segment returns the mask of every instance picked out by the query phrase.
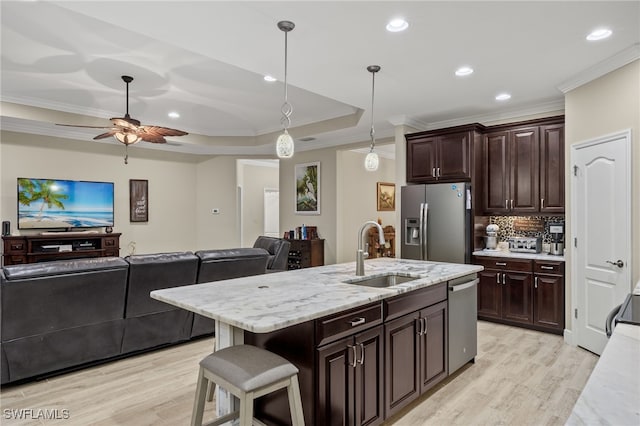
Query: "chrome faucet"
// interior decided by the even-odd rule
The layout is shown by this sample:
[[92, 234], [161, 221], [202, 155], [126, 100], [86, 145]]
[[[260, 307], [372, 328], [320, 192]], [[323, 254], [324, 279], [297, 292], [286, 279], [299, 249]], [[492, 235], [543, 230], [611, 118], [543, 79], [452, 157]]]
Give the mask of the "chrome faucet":
[[384, 233], [381, 225], [374, 221], [366, 221], [361, 227], [358, 234], [358, 247], [356, 257], [356, 276], [364, 276], [364, 259], [368, 257], [368, 253], [364, 252], [363, 245], [364, 232], [368, 227], [373, 226], [377, 226], [379, 234], [379, 242], [381, 246], [385, 244]]

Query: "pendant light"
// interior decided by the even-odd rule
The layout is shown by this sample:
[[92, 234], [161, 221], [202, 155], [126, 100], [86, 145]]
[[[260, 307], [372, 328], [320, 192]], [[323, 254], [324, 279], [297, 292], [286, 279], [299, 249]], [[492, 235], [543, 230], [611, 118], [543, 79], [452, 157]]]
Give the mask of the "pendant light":
[[289, 135], [288, 130], [291, 123], [290, 116], [292, 112], [292, 107], [288, 100], [287, 71], [287, 34], [295, 28], [295, 23], [288, 21], [280, 21], [277, 25], [279, 29], [285, 33], [285, 57], [284, 78], [284, 102], [281, 108], [282, 116], [281, 123], [283, 127], [283, 133], [277, 138], [276, 147], [276, 153], [279, 158], [292, 158], [294, 151], [294, 143], [293, 138]]
[[378, 155], [375, 151], [374, 153], [375, 143], [374, 116], [374, 105], [375, 83], [375, 73], [380, 72], [381, 67], [377, 65], [371, 65], [366, 68], [372, 75], [372, 86], [371, 109], [371, 121], [370, 136], [371, 140], [370, 151], [365, 158], [364, 164], [367, 171], [377, 171], [379, 164], [379, 159]]

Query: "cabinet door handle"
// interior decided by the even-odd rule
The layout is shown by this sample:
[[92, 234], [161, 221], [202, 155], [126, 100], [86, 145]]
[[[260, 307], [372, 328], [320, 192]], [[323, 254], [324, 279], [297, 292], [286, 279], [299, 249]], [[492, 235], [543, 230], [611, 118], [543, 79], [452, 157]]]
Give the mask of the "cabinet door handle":
[[424, 325], [422, 318], [417, 318], [419, 319], [416, 319], [418, 326], [418, 330], [417, 334], [420, 336], [421, 336], [425, 334]]
[[510, 202], [510, 207], [512, 211], [513, 209], [513, 199], [511, 199]]
[[427, 320], [426, 318], [422, 318], [423, 324], [424, 322], [424, 328], [423, 326], [424, 331], [423, 334], [427, 334], [428, 329], [427, 328]]
[[537, 290], [538, 286], [538, 278], [536, 275], [534, 282], [534, 286]]
[[496, 276], [496, 280], [497, 284], [501, 284], [500, 279], [500, 273], [497, 273]]
[[544, 209], [544, 198], [541, 198], [541, 209]]
[[353, 350], [353, 362], [352, 364], [349, 360], [349, 366], [353, 367], [355, 368], [357, 364], [357, 346], [353, 345], [348, 345], [347, 347]]
[[435, 179], [436, 175], [436, 169], [435, 166], [432, 170], [432, 177], [434, 177]]
[[506, 285], [506, 275], [504, 272], [502, 275], [502, 284], [505, 285]]
[[360, 343], [361, 356], [359, 361], [360, 365], [363, 365], [365, 360], [365, 351], [364, 344], [362, 343]]
[[437, 171], [437, 177], [440, 177], [441, 176], [440, 169], [438, 166]]
[[506, 266], [507, 264], [508, 263], [500, 262], [496, 262], [496, 264], [495, 262], [496, 266]]
[[508, 204], [508, 200], [505, 200], [505, 209], [507, 210], [509, 209]]
[[554, 270], [554, 267], [550, 266], [541, 265], [540, 267], [541, 269], [550, 270]]
[[360, 318], [356, 318], [350, 321], [349, 322], [352, 327], [363, 324], [366, 322], [366, 319], [362, 317], [358, 317]]

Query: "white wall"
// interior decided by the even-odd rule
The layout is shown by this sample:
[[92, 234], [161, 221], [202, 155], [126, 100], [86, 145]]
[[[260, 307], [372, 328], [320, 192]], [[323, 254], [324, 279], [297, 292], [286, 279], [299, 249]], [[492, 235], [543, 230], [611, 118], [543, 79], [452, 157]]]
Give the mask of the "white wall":
[[[1, 220], [11, 220], [13, 232], [17, 229], [16, 178], [22, 177], [86, 180], [114, 182], [115, 200], [114, 206], [115, 220], [114, 232], [121, 232], [120, 244], [122, 256], [129, 254], [128, 245], [134, 241], [137, 253], [144, 253], [193, 249], [197, 226], [194, 208], [196, 197], [196, 176], [194, 164], [187, 161], [167, 161], [152, 154], [153, 160], [138, 156], [135, 150], [130, 149], [129, 165], [123, 163], [124, 146], [100, 146], [94, 151], [85, 150], [82, 145], [92, 143], [7, 132], [2, 132], [0, 148], [1, 164]], [[149, 222], [129, 223], [129, 179], [146, 179], [149, 183]], [[37, 231], [19, 231], [25, 233]]]
[[[640, 105], [640, 59], [567, 93], [565, 99], [565, 157], [567, 162], [565, 166], [568, 174], [571, 168], [570, 159], [571, 145], [604, 135], [630, 128], [632, 135], [632, 228], [632, 285], [640, 279], [640, 166]], [[567, 244], [566, 285], [567, 328], [571, 328], [571, 317], [570, 313], [571, 301], [571, 244]], [[571, 241], [571, 204], [570, 179], [566, 179], [566, 202], [567, 240]]]
[[398, 203], [395, 211], [377, 211], [377, 182], [395, 182], [395, 161], [380, 157], [380, 164], [378, 170], [374, 172], [367, 171], [364, 167], [365, 154], [349, 151], [338, 151], [337, 164], [337, 236], [336, 259], [337, 263], [355, 261], [355, 253], [357, 249], [358, 231], [364, 222], [371, 220], [376, 221], [381, 218], [383, 227], [390, 225], [396, 227], [396, 214], [400, 212]]

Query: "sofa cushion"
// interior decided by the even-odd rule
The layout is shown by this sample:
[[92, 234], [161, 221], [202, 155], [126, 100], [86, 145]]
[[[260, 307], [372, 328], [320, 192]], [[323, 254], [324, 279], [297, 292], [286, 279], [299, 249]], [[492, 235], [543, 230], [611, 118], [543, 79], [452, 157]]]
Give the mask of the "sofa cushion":
[[149, 294], [154, 290], [195, 284], [198, 270], [199, 258], [190, 252], [174, 252], [170, 253], [149, 254], [128, 256], [124, 259], [129, 263], [129, 274], [127, 290], [127, 303], [125, 315], [127, 318], [141, 315], [178, 309], [172, 305], [152, 299]]
[[3, 266], [4, 278], [9, 281], [21, 279], [42, 277], [66, 274], [74, 274], [89, 271], [96, 271], [110, 269], [116, 269], [127, 268], [128, 264], [121, 258], [117, 257], [102, 257], [98, 258], [89, 258], [65, 260], [17, 265]]
[[266, 250], [259, 248], [239, 248], [235, 249], [200, 250], [194, 253], [200, 258], [200, 262], [197, 280], [198, 283], [202, 283], [248, 276], [261, 274], [265, 273], [268, 260], [269, 254]]

